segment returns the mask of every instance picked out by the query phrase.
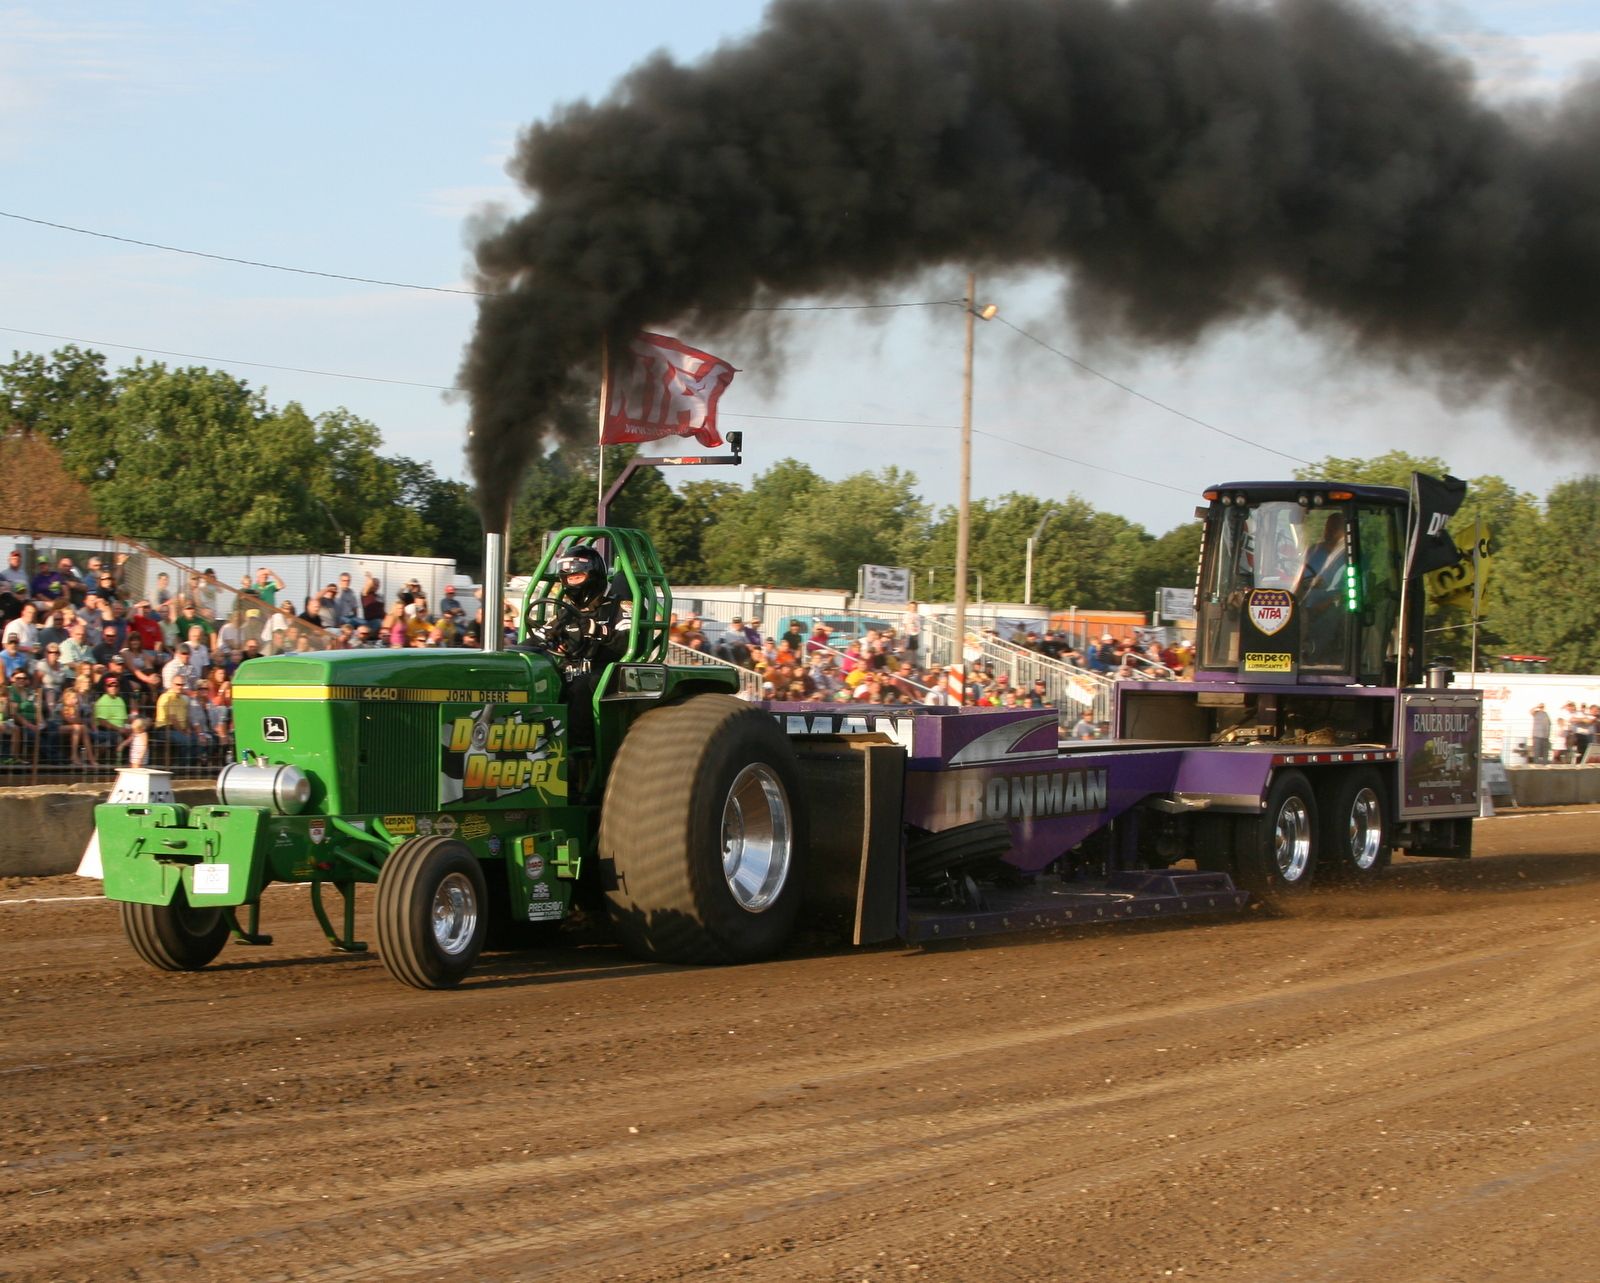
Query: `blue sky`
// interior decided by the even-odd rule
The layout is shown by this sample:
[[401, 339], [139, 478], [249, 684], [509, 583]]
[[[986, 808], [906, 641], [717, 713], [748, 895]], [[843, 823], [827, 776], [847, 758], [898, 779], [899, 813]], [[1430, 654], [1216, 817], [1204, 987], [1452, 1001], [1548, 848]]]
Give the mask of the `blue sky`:
[[[762, 5], [744, 0], [643, 0], [276, 3], [229, 1], [0, 3], [0, 211], [130, 238], [320, 271], [461, 289], [467, 282], [466, 218], [486, 201], [524, 207], [503, 169], [518, 130], [564, 102], [603, 95], [623, 72], [658, 47], [689, 59], [757, 26]], [[377, 424], [390, 451], [428, 460], [444, 475], [463, 477], [464, 407], [428, 385], [451, 385], [475, 316], [471, 298], [290, 274], [169, 253], [0, 217], [0, 351], [49, 351], [67, 338], [102, 348], [116, 366], [139, 356], [229, 368], [278, 404], [297, 400], [312, 413], [342, 405]], [[1307, 460], [1401, 449], [1445, 454], [1462, 475], [1495, 472], [1540, 495], [1559, 479], [1600, 468], [1600, 458], [1530, 443], [1496, 401], [1445, 406], [1431, 390], [1271, 320], [1233, 329], [1183, 354], [1125, 349], [1068, 331], [1055, 309], [1059, 280], [1022, 276], [979, 282], [980, 301], [997, 301], [1005, 317], [1150, 397], [1237, 435]], [[887, 321], [831, 311], [800, 316], [789, 329], [783, 371], [764, 370], [737, 350], [717, 352], [745, 370], [724, 396], [725, 426], [744, 429], [749, 473], [793, 454], [830, 476], [895, 464], [911, 469], [934, 505], [955, 500], [962, 318], [951, 308], [896, 311]], [[1279, 455], [1193, 426], [990, 325], [977, 336], [974, 494], [1078, 495], [1160, 532], [1188, 518], [1196, 491], [1213, 480], [1284, 473], [1294, 465]], [[1474, 60], [1485, 93], [1501, 99], [1554, 94], [1600, 53], [1600, 2], [1413, 4], [1413, 21]], [[965, 282], [956, 274], [911, 297], [958, 297]], [[845, 420], [925, 425], [894, 428], [804, 420]]]

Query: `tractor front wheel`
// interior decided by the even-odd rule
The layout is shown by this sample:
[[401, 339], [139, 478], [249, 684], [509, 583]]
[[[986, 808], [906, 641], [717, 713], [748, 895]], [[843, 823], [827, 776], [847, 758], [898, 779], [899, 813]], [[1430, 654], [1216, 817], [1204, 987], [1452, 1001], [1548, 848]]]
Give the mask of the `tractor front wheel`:
[[120, 911], [125, 934], [136, 953], [149, 964], [163, 970], [198, 970], [213, 961], [228, 941], [229, 926], [225, 912], [219, 908], [195, 908], [190, 906], [181, 884], [168, 905], [121, 902]]
[[483, 948], [488, 922], [488, 897], [485, 877], [480, 863], [462, 842], [437, 836], [413, 838], [397, 846], [382, 865], [377, 886], [376, 931], [378, 946], [385, 967], [399, 981], [420, 989], [442, 989], [457, 985], [473, 966]]
[[781, 948], [792, 932], [802, 897], [801, 864], [806, 846], [806, 821], [793, 749], [772, 717], [728, 695], [702, 694], [643, 713], [627, 733], [613, 763], [604, 800], [598, 847], [602, 879], [613, 924], [623, 943], [639, 957], [687, 963], [733, 963], [767, 958]]

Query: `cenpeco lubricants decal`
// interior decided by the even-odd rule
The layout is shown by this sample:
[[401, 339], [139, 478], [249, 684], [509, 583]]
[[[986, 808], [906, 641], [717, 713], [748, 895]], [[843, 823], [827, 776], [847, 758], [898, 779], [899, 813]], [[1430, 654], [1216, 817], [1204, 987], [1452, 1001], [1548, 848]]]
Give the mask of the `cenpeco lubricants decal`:
[[441, 724], [441, 804], [481, 802], [533, 790], [535, 803], [562, 801], [567, 797], [562, 722], [545, 709], [488, 703], [479, 707], [447, 706]]

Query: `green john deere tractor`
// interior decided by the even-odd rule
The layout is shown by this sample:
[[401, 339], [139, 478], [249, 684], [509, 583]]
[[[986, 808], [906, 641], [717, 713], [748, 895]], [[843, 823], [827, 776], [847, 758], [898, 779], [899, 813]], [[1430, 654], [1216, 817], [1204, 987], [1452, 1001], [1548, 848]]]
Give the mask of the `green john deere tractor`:
[[[723, 667], [666, 664], [671, 594], [654, 548], [642, 531], [576, 526], [554, 539], [524, 597], [517, 645], [502, 651], [362, 650], [269, 656], [242, 665], [233, 684], [238, 760], [221, 771], [215, 805], [105, 804], [95, 810], [106, 896], [117, 901], [134, 951], [159, 969], [197, 969], [213, 960], [229, 939], [261, 946], [261, 895], [274, 882], [309, 884], [312, 909], [333, 948], [356, 952], [355, 886], [376, 882], [375, 933], [383, 963], [398, 980], [423, 989], [458, 984], [487, 945], [514, 947], [583, 906], [605, 907], [623, 944], [644, 958], [685, 962], [734, 962], [769, 956], [789, 937], [798, 910], [806, 825], [795, 755], [775, 719], [734, 697], [735, 675]], [[561, 673], [549, 656], [527, 645], [528, 630], [556, 610], [564, 588], [549, 572], [556, 555], [582, 541], [610, 547], [613, 593], [632, 602], [626, 653], [596, 676], [590, 716], [573, 717]], [[340, 894], [337, 927], [323, 898], [329, 885]]]

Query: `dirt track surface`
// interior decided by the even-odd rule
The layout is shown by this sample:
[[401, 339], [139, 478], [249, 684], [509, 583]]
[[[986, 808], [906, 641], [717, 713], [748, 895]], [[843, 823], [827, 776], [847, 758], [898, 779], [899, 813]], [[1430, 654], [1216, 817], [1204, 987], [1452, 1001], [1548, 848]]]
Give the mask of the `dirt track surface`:
[[1285, 916], [1072, 931], [927, 951], [813, 952], [738, 970], [644, 967], [605, 945], [488, 958], [461, 991], [429, 994], [399, 987], [374, 956], [329, 955], [296, 889], [268, 893], [270, 949], [229, 948], [201, 974], [158, 974], [130, 955], [113, 906], [99, 901], [15, 903], [95, 891], [68, 877], [0, 886], [0, 1090], [9, 1122], [0, 1141], [0, 1278], [202, 1280], [570, 1279], [911, 1280], [1565, 1281], [1600, 1278], [1600, 812], [1590, 809], [1482, 820], [1472, 862], [1401, 860], [1375, 891], [1319, 893]]

